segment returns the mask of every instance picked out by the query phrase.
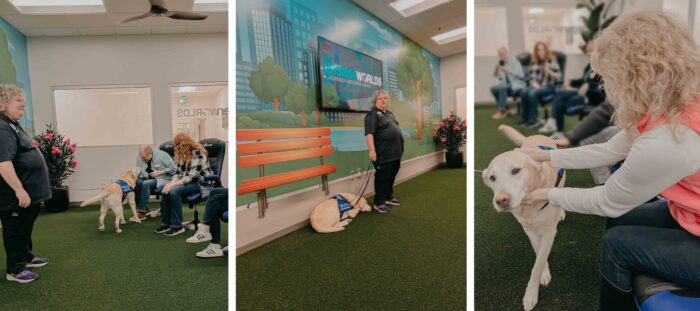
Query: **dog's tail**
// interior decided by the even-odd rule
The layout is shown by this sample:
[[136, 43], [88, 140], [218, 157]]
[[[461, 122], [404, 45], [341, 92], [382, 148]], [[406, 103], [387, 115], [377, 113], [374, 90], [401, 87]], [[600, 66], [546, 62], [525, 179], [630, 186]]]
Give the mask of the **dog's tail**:
[[99, 202], [108, 196], [108, 193], [104, 191], [99, 194], [95, 196], [84, 201], [80, 206], [83, 207]]
[[505, 125], [501, 124], [498, 129], [510, 140], [518, 146], [521, 146], [524, 141], [526, 137], [515, 129], [507, 125]]

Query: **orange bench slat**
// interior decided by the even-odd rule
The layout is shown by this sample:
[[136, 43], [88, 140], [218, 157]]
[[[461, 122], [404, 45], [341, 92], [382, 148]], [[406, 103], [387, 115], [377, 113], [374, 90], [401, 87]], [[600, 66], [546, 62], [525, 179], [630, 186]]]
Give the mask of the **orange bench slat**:
[[293, 182], [318, 176], [327, 175], [336, 171], [335, 165], [331, 164], [327, 164], [319, 166], [288, 172], [272, 175], [251, 179], [244, 182], [237, 188], [237, 194], [240, 195], [258, 191], [260, 190], [282, 185]]
[[331, 146], [331, 138], [314, 138], [312, 139], [292, 140], [259, 142], [241, 143], [237, 144], [237, 152], [240, 154], [245, 154], [258, 153], [288, 150], [313, 147]]
[[240, 156], [238, 160], [238, 165], [241, 167], [246, 167], [270, 164], [275, 163], [284, 162], [302, 159], [332, 155], [332, 147], [324, 147], [322, 148], [307, 149], [281, 152], [244, 156]]
[[270, 139], [293, 138], [298, 138], [314, 136], [330, 136], [330, 128], [314, 128], [310, 129], [290, 128], [281, 128], [277, 129], [241, 129], [236, 131], [236, 139], [240, 141], [249, 140], [263, 140]]

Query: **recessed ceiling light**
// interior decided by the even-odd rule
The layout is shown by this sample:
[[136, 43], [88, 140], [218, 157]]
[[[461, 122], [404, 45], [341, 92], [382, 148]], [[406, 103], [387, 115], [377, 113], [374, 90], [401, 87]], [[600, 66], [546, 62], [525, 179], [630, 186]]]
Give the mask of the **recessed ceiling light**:
[[441, 45], [462, 39], [466, 38], [466, 26], [463, 27], [448, 31], [438, 35], [432, 37], [432, 40]]
[[31, 15], [42, 15], [65, 14], [80, 14], [101, 13], [105, 13], [106, 11], [102, 0], [9, 0], [9, 2], [19, 10], [22, 14]]
[[194, 0], [193, 11], [206, 12], [224, 12], [228, 11], [228, 0]]
[[180, 93], [190, 93], [199, 92], [197, 91], [196, 90], [196, 86], [182, 86], [178, 88], [177, 92]]
[[542, 14], [544, 13], [544, 9], [539, 7], [532, 7], [534, 8], [529, 8], [528, 11], [531, 14], [535, 15]]
[[396, 0], [398, 1], [391, 2], [390, 5], [401, 14], [406, 17], [422, 12], [429, 9], [447, 2], [449, 2], [452, 0]]

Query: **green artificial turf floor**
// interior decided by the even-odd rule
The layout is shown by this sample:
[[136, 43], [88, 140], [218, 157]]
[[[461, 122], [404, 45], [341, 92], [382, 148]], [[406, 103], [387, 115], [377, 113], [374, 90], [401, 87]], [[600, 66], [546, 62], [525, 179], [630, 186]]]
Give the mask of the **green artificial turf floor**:
[[[5, 280], [5, 252], [0, 252], [3, 273], [0, 282], [0, 310], [228, 310], [228, 256], [206, 259], [197, 258], [193, 255], [207, 246], [207, 242], [196, 244], [188, 244], [184, 241], [194, 233], [190, 230], [173, 238], [151, 232], [160, 225], [159, 218], [146, 220], [140, 224], [129, 223], [121, 226], [123, 233], [117, 235], [114, 231], [114, 215], [109, 211], [105, 221], [106, 230], [103, 234], [97, 230], [98, 206], [70, 207], [68, 211], [54, 214], [42, 212], [35, 223], [33, 235], [34, 254], [38, 256], [49, 258], [50, 262], [46, 267], [30, 269], [40, 275], [39, 280], [25, 284]], [[227, 232], [228, 225], [222, 224], [222, 244], [228, 244]], [[193, 220], [193, 213], [185, 206], [183, 210], [185, 220]], [[125, 217], [131, 217], [131, 210], [126, 210]], [[203, 206], [199, 206], [200, 218], [203, 214]], [[151, 208], [157, 208], [155, 204]]]
[[[505, 213], [497, 213], [492, 206], [493, 192], [484, 185], [480, 173], [475, 173], [475, 251], [475, 310], [522, 310], [522, 300], [530, 273], [535, 260], [534, 252], [522, 228], [512, 215]], [[594, 310], [598, 307], [600, 242], [604, 227], [604, 220], [596, 216], [567, 213], [565, 220], [558, 225], [558, 232], [549, 259], [549, 264], [552, 280], [548, 287], [541, 287], [536, 310]], [[515, 146], [496, 130], [499, 124], [503, 123], [513, 126], [518, 122], [518, 116], [499, 120], [492, 120], [490, 116], [496, 112], [495, 106], [475, 108], [475, 168], [482, 171], [496, 155], [508, 150], [512, 150]], [[568, 170], [566, 181], [567, 187], [593, 187], [594, 183], [588, 170]], [[566, 124], [567, 131], [579, 121], [574, 117], [567, 117]], [[521, 130], [524, 135], [533, 135], [537, 133], [537, 129]]]
[[308, 226], [237, 257], [237, 310], [464, 310], [466, 305], [466, 170], [440, 168], [407, 181], [395, 187], [395, 196], [402, 200], [402, 206], [394, 207], [388, 215], [375, 212], [362, 213], [342, 232], [321, 235]]

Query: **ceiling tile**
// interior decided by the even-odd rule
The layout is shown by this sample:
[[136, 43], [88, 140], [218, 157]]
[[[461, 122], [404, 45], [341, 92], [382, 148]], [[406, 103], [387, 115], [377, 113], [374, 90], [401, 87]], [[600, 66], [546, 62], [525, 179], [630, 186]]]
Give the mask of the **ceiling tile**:
[[72, 27], [71, 23], [69, 22], [69, 18], [64, 15], [47, 15], [43, 16], [33, 15], [7, 15], [3, 17], [7, 22], [11, 24], [17, 28], [41, 28], [46, 27], [67, 28]]
[[20, 14], [20, 12], [11, 4], [7, 1], [0, 1], [0, 13], [1, 15], [10, 14]]

